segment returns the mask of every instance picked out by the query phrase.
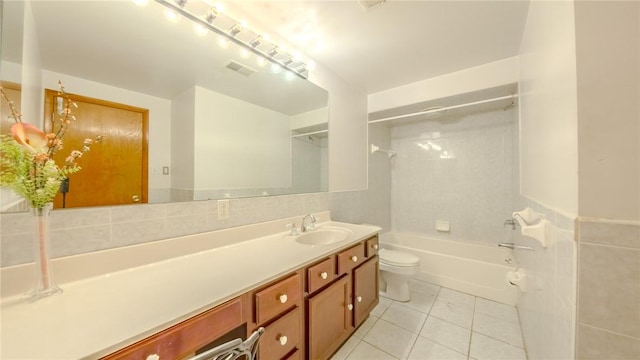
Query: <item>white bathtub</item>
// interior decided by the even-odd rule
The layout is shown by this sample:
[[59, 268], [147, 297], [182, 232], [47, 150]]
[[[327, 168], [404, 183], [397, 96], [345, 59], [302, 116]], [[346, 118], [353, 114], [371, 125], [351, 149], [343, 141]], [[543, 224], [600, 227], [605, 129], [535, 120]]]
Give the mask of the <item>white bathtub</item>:
[[383, 248], [405, 251], [420, 257], [420, 271], [416, 278], [421, 280], [480, 297], [511, 305], [515, 305], [517, 301], [517, 288], [509, 284], [506, 278], [507, 271], [516, 271], [514, 266], [508, 264], [505, 259], [512, 259], [511, 250], [495, 246], [483, 245], [465, 242], [435, 239], [408, 233], [386, 233], [381, 236], [380, 242]]

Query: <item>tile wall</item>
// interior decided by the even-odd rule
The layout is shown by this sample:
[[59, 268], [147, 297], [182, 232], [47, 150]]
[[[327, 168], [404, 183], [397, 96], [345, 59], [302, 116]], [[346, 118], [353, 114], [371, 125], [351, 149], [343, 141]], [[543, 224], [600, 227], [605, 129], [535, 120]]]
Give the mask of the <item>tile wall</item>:
[[640, 359], [640, 222], [609, 221], [600, 219], [578, 218], [579, 243], [578, 302], [576, 359]]
[[[518, 145], [513, 130], [517, 117], [516, 109], [500, 109], [489, 111], [448, 115], [438, 120], [396, 125], [391, 130], [391, 146], [398, 154], [392, 161], [391, 199], [392, 227], [395, 231], [418, 233], [436, 238], [488, 243], [493, 245], [504, 240], [505, 233], [502, 225], [512, 212], [512, 195], [513, 149]], [[436, 232], [435, 227], [436, 219], [450, 222], [451, 232]]]
[[[78, 209], [58, 210], [51, 212], [51, 248], [53, 258], [90, 252], [214, 230], [290, 217], [329, 210], [331, 198], [330, 193], [314, 193], [293, 195], [235, 199], [230, 199], [230, 218], [223, 220], [217, 220], [217, 200], [203, 201]], [[4, 267], [33, 261], [33, 233], [31, 215], [27, 213], [0, 214], [0, 247], [1, 251], [0, 266]]]
[[537, 240], [521, 235], [519, 225], [513, 233], [513, 242], [519, 245], [531, 247], [533, 251], [521, 250], [514, 250], [514, 258], [518, 267], [524, 269], [527, 281], [527, 292], [520, 291], [517, 305], [529, 360], [558, 359], [574, 359], [575, 330], [577, 249], [575, 240], [574, 219], [547, 208], [531, 200], [518, 196], [514, 202], [514, 209], [518, 211], [528, 207], [541, 214], [551, 223], [547, 248], [543, 247]]

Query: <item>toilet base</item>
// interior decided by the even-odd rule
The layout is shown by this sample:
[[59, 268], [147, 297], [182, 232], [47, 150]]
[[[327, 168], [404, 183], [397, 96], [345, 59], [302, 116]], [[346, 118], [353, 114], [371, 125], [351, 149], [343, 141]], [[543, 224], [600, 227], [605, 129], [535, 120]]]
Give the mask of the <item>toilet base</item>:
[[401, 286], [390, 286], [392, 287], [387, 286], [387, 291], [380, 291], [380, 296], [396, 301], [403, 302], [407, 302], [411, 300], [408, 284], [395, 284]]
[[[397, 301], [404, 302], [408, 302], [411, 298], [409, 290], [409, 284], [410, 276], [399, 276], [394, 274], [384, 273], [381, 277], [380, 286], [380, 295], [386, 298]], [[393, 281], [385, 281], [387, 276], [391, 277]]]

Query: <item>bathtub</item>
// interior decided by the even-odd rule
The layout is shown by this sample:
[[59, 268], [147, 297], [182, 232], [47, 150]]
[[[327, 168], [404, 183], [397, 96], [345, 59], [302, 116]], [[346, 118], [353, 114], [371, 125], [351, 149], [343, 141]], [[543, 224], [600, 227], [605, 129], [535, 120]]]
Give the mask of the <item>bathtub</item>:
[[512, 250], [493, 246], [457, 241], [435, 239], [415, 234], [390, 232], [384, 234], [379, 238], [382, 248], [404, 251], [418, 256], [420, 260], [420, 270], [416, 278], [417, 279], [462, 292], [506, 304], [515, 305], [517, 301], [517, 288], [509, 284], [507, 280], [507, 272], [517, 270], [514, 266], [508, 264], [505, 260], [512, 258]]

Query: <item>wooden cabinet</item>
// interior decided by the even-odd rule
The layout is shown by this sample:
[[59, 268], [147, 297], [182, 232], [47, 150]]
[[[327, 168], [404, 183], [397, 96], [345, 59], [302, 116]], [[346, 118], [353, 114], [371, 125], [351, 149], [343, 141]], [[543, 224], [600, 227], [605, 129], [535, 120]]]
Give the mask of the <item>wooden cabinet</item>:
[[367, 258], [377, 255], [379, 247], [379, 245], [378, 236], [373, 236], [375, 237], [370, 238], [365, 241], [365, 251]]
[[308, 359], [315, 360], [319, 359], [323, 360], [328, 359], [366, 318], [378, 303], [379, 299], [378, 270], [379, 264], [376, 248], [372, 245], [377, 244], [377, 236], [376, 236], [336, 254], [336, 281], [328, 287], [310, 296], [307, 301], [307, 318], [308, 334], [307, 349]]
[[354, 302], [354, 326], [357, 327], [364, 321], [379, 301], [379, 284], [378, 277], [379, 261], [377, 256], [371, 258], [361, 266], [355, 269], [353, 273], [353, 286], [354, 292], [353, 296]]
[[134, 359], [138, 360], [157, 359], [184, 359], [222, 342], [248, 335], [259, 327], [264, 327], [265, 331], [260, 341], [258, 360], [328, 359], [366, 318], [378, 302], [378, 262], [377, 249], [378, 237], [374, 236], [348, 248], [326, 256], [313, 264], [258, 287], [235, 299], [214, 308], [150, 337], [107, 356], [103, 359]]
[[312, 266], [307, 269], [307, 290], [309, 294], [313, 293], [317, 290], [331, 283], [335, 277], [335, 256], [330, 257], [317, 264]]
[[352, 295], [350, 277], [344, 276], [326, 289], [314, 296], [308, 299], [308, 347], [309, 359], [326, 359], [330, 357], [348, 337], [353, 330], [352, 319]]
[[337, 274], [341, 275], [349, 273], [352, 269], [362, 264], [365, 260], [365, 249], [363, 243], [359, 243], [358, 245], [352, 247], [341, 252], [337, 256], [338, 266], [338, 270]]
[[300, 342], [302, 332], [301, 325], [301, 312], [300, 308], [296, 308], [266, 327], [263, 335], [260, 340], [259, 355], [259, 359], [269, 360], [281, 359], [296, 349]]
[[302, 297], [302, 288], [300, 275], [297, 273], [292, 276], [284, 280], [278, 282], [255, 294], [256, 312], [256, 323], [262, 324], [288, 309], [295, 306], [299, 305]]
[[198, 349], [237, 327], [243, 324], [243, 303], [242, 298], [237, 298], [176, 325], [166, 330], [107, 356], [102, 359], [134, 359], [138, 360], [155, 359], [178, 359], [190, 356]]

